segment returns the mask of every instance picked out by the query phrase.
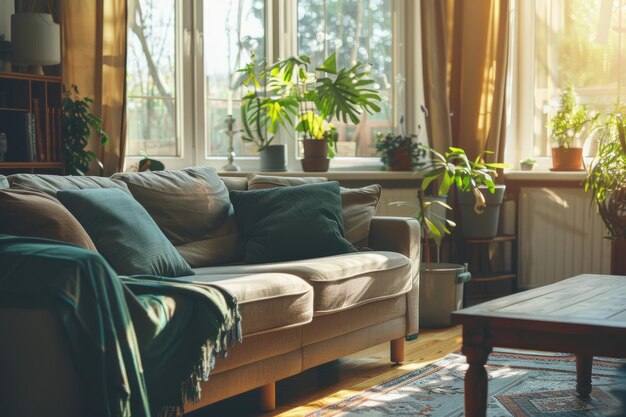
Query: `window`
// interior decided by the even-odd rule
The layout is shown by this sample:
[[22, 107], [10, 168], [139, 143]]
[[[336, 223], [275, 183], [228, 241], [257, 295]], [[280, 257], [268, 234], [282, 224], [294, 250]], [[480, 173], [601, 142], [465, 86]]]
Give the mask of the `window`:
[[517, 155], [517, 160], [530, 156], [547, 158], [553, 145], [549, 137], [548, 121], [558, 106], [561, 89], [568, 85], [574, 86], [581, 104], [587, 104], [590, 110], [602, 111], [612, 109], [618, 103], [618, 89], [621, 83], [620, 70], [619, 46], [623, 35], [618, 29], [621, 13], [621, 3], [604, 0], [543, 0], [539, 1], [518, 1], [516, 7], [518, 27], [516, 43], [517, 51], [516, 72], [519, 100], [513, 114], [519, 116], [517, 132]]
[[[406, 39], [403, 30], [406, 2], [397, 0], [302, 0], [287, 2], [267, 0], [179, 1], [131, 0], [129, 6], [127, 141], [127, 156], [130, 162], [143, 153], [164, 160], [169, 169], [193, 164], [223, 166], [227, 155], [226, 117], [231, 110], [236, 121], [234, 129], [240, 130], [239, 106], [242, 93], [238, 70], [248, 63], [252, 52], [271, 63], [282, 57], [297, 54], [307, 54], [316, 62], [321, 62], [324, 56], [337, 51], [339, 65], [349, 65], [357, 60], [372, 64], [372, 74], [383, 98], [382, 113], [375, 115], [364, 115], [358, 126], [336, 123], [340, 134], [337, 159], [333, 162], [333, 167], [367, 165], [377, 169], [380, 165], [379, 158], [375, 156], [374, 143], [376, 132], [387, 132], [391, 123], [396, 125], [405, 108], [405, 55], [408, 43], [418, 50], [418, 40]], [[237, 164], [244, 169], [258, 168], [258, 156], [253, 144], [244, 143], [237, 134], [233, 142]], [[287, 137], [284, 133], [280, 139], [290, 147], [289, 170], [299, 169], [295, 137]], [[407, 117], [407, 131], [415, 130], [419, 122]]]
[[[370, 63], [372, 67], [372, 76], [377, 82], [384, 103], [389, 109], [389, 103], [394, 103], [394, 78], [402, 79], [402, 74], [398, 73], [397, 63], [394, 63], [392, 9], [392, 0], [355, 1], [351, 0], [298, 0], [297, 38], [298, 53], [310, 56], [314, 62], [320, 62], [332, 52], [337, 52], [337, 65], [345, 67], [353, 64], [357, 61]], [[339, 135], [337, 155], [347, 157], [376, 157], [375, 144], [376, 132], [388, 132], [391, 122], [387, 111], [374, 115], [364, 113], [358, 125], [346, 124], [335, 122]]]
[[[238, 69], [243, 68], [249, 61], [253, 52], [259, 61], [265, 59], [265, 9], [263, 0], [241, 0], [239, 1], [229, 1], [211, 2], [209, 7], [204, 8], [203, 23], [205, 38], [203, 53], [203, 76], [205, 107], [204, 111], [206, 146], [202, 148], [202, 159], [218, 156], [226, 156], [228, 145], [224, 131], [228, 112], [232, 114], [236, 120], [235, 129], [240, 129], [239, 100], [243, 93], [240, 85]], [[242, 156], [256, 156], [254, 145], [235, 138], [233, 143], [236, 154]]]
[[144, 152], [152, 157], [177, 156], [181, 153], [177, 131], [176, 44], [176, 34], [177, 26], [175, 8], [175, 0], [130, 0], [129, 6], [128, 52], [127, 65], [127, 156], [137, 156]]

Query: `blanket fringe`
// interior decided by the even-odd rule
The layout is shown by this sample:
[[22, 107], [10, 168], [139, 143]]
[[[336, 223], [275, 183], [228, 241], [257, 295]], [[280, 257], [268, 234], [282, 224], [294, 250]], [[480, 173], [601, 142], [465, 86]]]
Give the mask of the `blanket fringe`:
[[241, 341], [242, 339], [241, 316], [240, 316], [236, 299], [233, 296], [230, 300], [231, 314], [227, 321], [220, 327], [216, 341], [209, 340], [201, 347], [201, 351], [197, 362], [188, 378], [181, 382], [181, 406], [168, 406], [162, 407], [157, 417], [179, 417], [183, 415], [184, 411], [182, 406], [186, 401], [195, 404], [199, 402], [201, 398], [201, 382], [209, 380], [210, 371], [214, 369], [217, 357], [226, 357], [228, 348]]

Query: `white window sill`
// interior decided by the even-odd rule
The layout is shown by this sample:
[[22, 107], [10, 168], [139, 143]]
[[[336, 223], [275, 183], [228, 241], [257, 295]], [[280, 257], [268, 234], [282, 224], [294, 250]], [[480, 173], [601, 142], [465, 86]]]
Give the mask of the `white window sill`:
[[558, 171], [540, 170], [532, 171], [508, 170], [504, 172], [503, 177], [505, 181], [566, 181], [583, 181], [587, 176], [587, 171]]
[[378, 181], [383, 180], [417, 180], [422, 178], [422, 174], [418, 172], [402, 171], [403, 172], [377, 171], [339, 171], [317, 172], [295, 172], [291, 171], [285, 172], [270, 172], [248, 171], [219, 171], [220, 176], [228, 176], [245, 177], [250, 174], [254, 174], [275, 176], [298, 177], [324, 177], [333, 180], [361, 181], [368, 180]]

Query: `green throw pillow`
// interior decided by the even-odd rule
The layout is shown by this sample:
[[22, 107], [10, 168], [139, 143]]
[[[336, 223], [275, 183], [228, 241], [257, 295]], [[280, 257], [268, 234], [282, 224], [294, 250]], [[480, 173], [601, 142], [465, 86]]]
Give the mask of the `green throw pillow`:
[[230, 196], [239, 230], [246, 242], [245, 263], [261, 263], [285, 261], [334, 255], [357, 251], [344, 237], [344, 228], [339, 184], [335, 182], [325, 182], [290, 187], [243, 191], [231, 191]]
[[99, 253], [103, 255], [117, 273], [121, 275], [145, 274], [166, 277], [177, 277], [195, 274], [163, 234], [145, 209], [128, 194], [118, 189], [94, 189], [63, 191], [57, 193], [58, 200], [76, 217], [93, 241]]

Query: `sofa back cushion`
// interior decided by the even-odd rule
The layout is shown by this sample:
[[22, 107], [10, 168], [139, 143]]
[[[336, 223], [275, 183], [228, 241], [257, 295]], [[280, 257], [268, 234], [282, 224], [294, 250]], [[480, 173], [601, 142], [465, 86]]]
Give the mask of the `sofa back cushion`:
[[40, 191], [23, 189], [1, 189], [0, 194], [0, 234], [35, 237], [57, 240], [74, 244], [95, 251], [96, 247], [82, 226], [66, 208], [54, 198]]
[[121, 181], [103, 177], [89, 176], [67, 176], [36, 174], [15, 174], [8, 177], [9, 182], [12, 188], [21, 188], [38, 190], [46, 193], [54, 197], [58, 191], [67, 190], [93, 189], [106, 188], [117, 188], [129, 194], [127, 186]]
[[59, 191], [57, 195], [58, 200], [72, 213], [85, 229], [94, 242], [97, 249], [119, 275], [154, 275], [164, 277], [176, 277], [194, 275], [193, 271], [169, 242], [143, 207], [128, 194], [118, 189], [88, 189], [80, 190]]
[[113, 178], [122, 181], [127, 185], [134, 198], [143, 206], [186, 261], [193, 267], [216, 265], [243, 260], [243, 247], [238, 235], [232, 207], [225, 184], [212, 167], [192, 167], [180, 170], [114, 174]]
[[[369, 243], [369, 237], [370, 223], [375, 213], [382, 191], [382, 187], [377, 184], [372, 184], [361, 188], [355, 189], [341, 187], [340, 192], [342, 203], [342, 211], [344, 224], [345, 238], [357, 248], [366, 248]], [[327, 179], [323, 177], [285, 177], [250, 174], [248, 177], [248, 188], [251, 190], [291, 186], [313, 183], [325, 182]]]
[[322, 177], [297, 177], [273, 176], [258, 174], [251, 174], [247, 176], [248, 184], [248, 190], [254, 190], [278, 187], [295, 186], [313, 183], [326, 182], [328, 178]]
[[2, 175], [0, 175], [0, 189], [7, 188], [9, 187], [9, 185], [8, 181], [6, 177]]
[[248, 181], [246, 177], [232, 177], [221, 175], [221, 178], [229, 191], [244, 191], [248, 189]]

